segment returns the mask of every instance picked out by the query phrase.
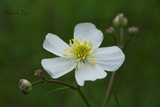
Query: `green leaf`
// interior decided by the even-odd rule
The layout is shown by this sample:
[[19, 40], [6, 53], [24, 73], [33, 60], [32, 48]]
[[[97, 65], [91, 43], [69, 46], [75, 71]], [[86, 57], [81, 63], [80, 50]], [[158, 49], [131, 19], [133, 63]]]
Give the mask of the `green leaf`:
[[69, 89], [69, 87], [60, 87], [62, 88], [58, 88], [50, 91], [42, 94], [40, 95], [34, 96], [36, 97], [43, 96], [51, 93], [54, 92], [66, 89]]
[[117, 96], [116, 91], [115, 87], [113, 91], [114, 91], [114, 96], [116, 101], [117, 107], [120, 107]]

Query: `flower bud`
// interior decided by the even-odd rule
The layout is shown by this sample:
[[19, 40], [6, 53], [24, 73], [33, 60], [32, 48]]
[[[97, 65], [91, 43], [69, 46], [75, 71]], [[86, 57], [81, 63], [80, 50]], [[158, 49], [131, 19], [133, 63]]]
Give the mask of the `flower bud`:
[[128, 21], [128, 20], [123, 14], [122, 12], [121, 14], [119, 14], [115, 17], [113, 21], [113, 25], [118, 27], [119, 26], [123, 26], [127, 25]]
[[32, 85], [28, 80], [24, 79], [20, 79], [19, 86], [20, 90], [24, 93], [22, 94], [28, 94], [32, 89]]
[[42, 70], [35, 70], [35, 71], [34, 75], [40, 77], [42, 74]]
[[114, 33], [114, 29], [115, 28], [111, 27], [107, 29], [106, 30], [106, 34], [110, 34], [110, 35]]
[[136, 27], [130, 27], [129, 29], [128, 27], [128, 31], [130, 34], [134, 34], [138, 33], [139, 29]]

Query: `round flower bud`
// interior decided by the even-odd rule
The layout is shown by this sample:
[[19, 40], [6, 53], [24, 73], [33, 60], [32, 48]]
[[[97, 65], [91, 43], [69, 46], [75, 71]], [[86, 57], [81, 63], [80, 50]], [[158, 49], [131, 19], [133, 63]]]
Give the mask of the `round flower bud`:
[[32, 89], [32, 85], [28, 80], [24, 79], [20, 79], [19, 86], [20, 90], [24, 93], [22, 94], [28, 94]]
[[35, 70], [35, 71], [34, 75], [40, 77], [42, 74], [42, 70]]
[[106, 29], [106, 34], [113, 34], [114, 32], [114, 28], [113, 27], [109, 27], [111, 28]]
[[128, 31], [130, 34], [134, 34], [138, 33], [139, 29], [136, 27], [130, 27], [129, 29], [128, 27]]
[[114, 26], [123, 26], [127, 25], [128, 21], [128, 20], [123, 14], [122, 12], [121, 14], [119, 14], [114, 18], [113, 23]]

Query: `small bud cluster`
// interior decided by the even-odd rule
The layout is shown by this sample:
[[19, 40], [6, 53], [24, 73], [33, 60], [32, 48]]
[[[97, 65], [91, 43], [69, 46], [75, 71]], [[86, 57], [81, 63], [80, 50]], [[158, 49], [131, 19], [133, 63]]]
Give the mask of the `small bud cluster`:
[[[125, 29], [123, 29], [128, 23], [128, 19], [123, 15], [125, 14], [121, 13], [119, 14], [113, 19], [113, 23], [114, 27], [110, 27], [106, 29], [105, 33], [112, 36], [118, 46], [122, 48], [122, 47], [130, 42], [136, 33], [138, 33], [139, 29], [136, 27], [129, 27], [128, 30], [128, 34], [131, 36], [126, 37], [129, 39], [127, 40], [124, 39], [124, 34], [123, 30]], [[116, 27], [117, 28], [121, 29], [120, 30], [120, 36], [118, 36], [118, 37], [114, 35]], [[114, 28], [115, 26], [115, 30]]]
[[[23, 94], [28, 94], [32, 89], [32, 85], [34, 84], [31, 84], [28, 80], [24, 79], [20, 79], [19, 84], [19, 89], [21, 90]], [[38, 70], [40, 69], [36, 70], [35, 71], [34, 75], [38, 77], [40, 77], [44, 79], [46, 79], [42, 77], [42, 70]]]

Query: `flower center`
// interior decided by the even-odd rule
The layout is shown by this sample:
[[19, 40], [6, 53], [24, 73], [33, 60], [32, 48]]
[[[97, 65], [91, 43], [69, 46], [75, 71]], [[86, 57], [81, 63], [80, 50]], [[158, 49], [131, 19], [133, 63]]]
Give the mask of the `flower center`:
[[69, 49], [68, 48], [63, 51], [67, 52], [62, 55], [65, 56], [71, 56], [69, 57], [73, 60], [74, 58], [78, 63], [77, 67], [79, 68], [84, 65], [82, 64], [85, 63], [87, 61], [89, 61], [95, 65], [98, 63], [94, 60], [94, 56], [90, 53], [93, 52], [94, 52], [98, 49], [92, 49], [93, 44], [91, 43], [93, 42], [88, 41], [90, 42], [84, 41], [82, 43], [82, 39], [72, 39], [69, 41], [69, 45], [72, 47]]
[[74, 55], [76, 57], [77, 61], [82, 61], [86, 60], [87, 56], [88, 58], [89, 53], [92, 48], [92, 44], [93, 43], [89, 42], [84, 41], [81, 45], [80, 43], [77, 39], [75, 40], [70, 40], [70, 45], [72, 49], [71, 49], [70, 53]]

